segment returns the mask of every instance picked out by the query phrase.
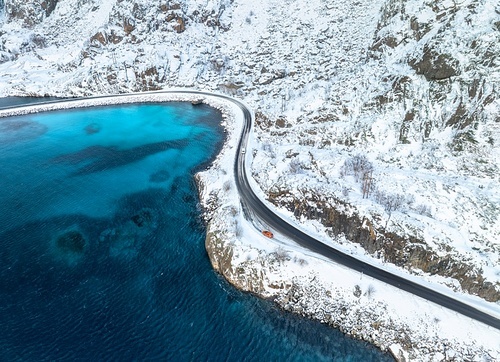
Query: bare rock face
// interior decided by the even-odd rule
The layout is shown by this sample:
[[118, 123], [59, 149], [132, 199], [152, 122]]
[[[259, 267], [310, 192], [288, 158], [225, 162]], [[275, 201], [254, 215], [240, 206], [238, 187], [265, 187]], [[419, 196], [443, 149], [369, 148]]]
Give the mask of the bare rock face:
[[447, 54], [440, 54], [426, 47], [423, 54], [422, 59], [410, 61], [410, 64], [418, 74], [424, 75], [427, 80], [443, 80], [459, 74], [458, 69], [458, 61], [449, 55]]
[[178, 15], [175, 19], [176, 24], [174, 25], [174, 29], [177, 33], [181, 33], [185, 31], [186, 25], [185, 27], [185, 22], [183, 18], [179, 16]]
[[297, 199], [286, 191], [281, 193], [271, 194], [268, 199], [278, 207], [285, 207], [298, 218], [304, 217], [308, 219], [318, 220], [330, 230], [332, 236], [343, 235], [352, 242], [359, 244], [370, 254], [382, 256], [387, 262], [410, 269], [418, 269], [430, 274], [435, 274], [456, 279], [463, 290], [491, 302], [498, 302], [500, 298], [500, 286], [487, 281], [475, 267], [451, 255], [440, 256], [434, 251], [427, 247], [424, 241], [412, 236], [403, 237], [380, 227], [376, 228], [368, 219], [361, 217], [355, 212], [346, 213], [340, 210], [348, 210], [351, 206], [340, 200], [336, 200], [337, 205], [333, 205], [323, 201], [314, 195], [306, 201]]
[[227, 238], [223, 237], [219, 230], [215, 230], [209, 222], [206, 236], [205, 245], [206, 250], [214, 270], [222, 275], [233, 285], [239, 289], [260, 295], [264, 297], [268, 297], [264, 284], [268, 282], [264, 272], [259, 268], [254, 268], [251, 261], [240, 263], [235, 263], [233, 252], [233, 248]]
[[6, 15], [9, 21], [18, 20], [22, 20], [25, 27], [32, 27], [37, 24], [38, 24], [51, 14], [55, 8], [59, 0], [5, 0], [5, 9]]

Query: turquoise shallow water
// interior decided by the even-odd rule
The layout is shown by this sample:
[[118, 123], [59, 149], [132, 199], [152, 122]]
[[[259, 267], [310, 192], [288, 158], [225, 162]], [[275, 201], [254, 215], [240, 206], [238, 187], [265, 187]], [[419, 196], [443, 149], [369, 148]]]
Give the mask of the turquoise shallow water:
[[72, 360], [251, 361], [370, 361], [389, 360], [388, 356], [364, 343], [347, 338], [336, 330], [277, 310], [272, 304], [234, 289], [212, 270], [204, 248], [204, 227], [200, 220], [196, 192], [192, 177], [194, 171], [203, 167], [216, 155], [223, 139], [219, 112], [205, 106], [193, 106], [187, 102], [165, 105], [151, 104], [55, 112], [0, 120], [0, 210], [0, 340], [1, 360], [10, 361]]

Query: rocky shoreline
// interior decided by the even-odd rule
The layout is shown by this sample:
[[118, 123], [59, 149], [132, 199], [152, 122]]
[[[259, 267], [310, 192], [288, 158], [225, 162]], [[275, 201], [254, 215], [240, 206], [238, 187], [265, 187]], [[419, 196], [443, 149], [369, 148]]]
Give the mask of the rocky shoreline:
[[[241, 212], [236, 188], [232, 183], [232, 173], [223, 167], [232, 159], [239, 126], [229, 122], [226, 126], [228, 138], [220, 154], [209, 169], [196, 175], [195, 179], [207, 226], [205, 246], [213, 268], [238, 289], [275, 302], [281, 309], [309, 318], [317, 320], [341, 331], [349, 336], [366, 341], [391, 354], [398, 361], [448, 361], [477, 360], [492, 361], [500, 358], [500, 351], [482, 344], [471, 336], [478, 337], [477, 331], [470, 331], [469, 337], [457, 336], [440, 326], [441, 320], [457, 316], [439, 307], [422, 313], [418, 306], [412, 311], [399, 314], [398, 305], [393, 305], [390, 300], [384, 299], [374, 286], [378, 283], [365, 276], [346, 287], [345, 275], [354, 272], [346, 271], [343, 267], [319, 258], [275, 241], [264, 240], [257, 231], [250, 232], [244, 228], [245, 221]], [[481, 326], [494, 333], [498, 332], [490, 327]], [[221, 180], [225, 183], [223, 188], [219, 187]]]
[[[195, 176], [207, 226], [206, 249], [214, 269], [222, 275], [236, 288], [273, 301], [282, 309], [330, 325], [348, 335], [371, 343], [384, 351], [389, 351], [398, 361], [417, 360], [482, 360], [491, 361], [500, 358], [500, 352], [483, 346], [472, 339], [468, 342], [441, 334], [438, 327], [440, 316], [424, 315], [418, 324], [418, 328], [398, 317], [390, 303], [374, 297], [375, 291], [370, 283], [365, 281], [353, 283], [346, 289], [345, 283], [335, 283], [342, 273], [342, 267], [306, 254], [302, 251], [289, 249], [272, 241], [262, 241], [258, 232], [251, 234], [241, 231], [244, 221], [240, 212], [237, 191], [233, 183], [232, 162], [241, 122], [228, 105], [209, 99], [203, 101], [221, 110], [223, 115], [223, 125], [228, 133], [228, 137], [220, 153], [209, 169]], [[137, 95], [52, 104], [0, 112], [3, 116], [37, 111], [120, 103], [173, 100], [192, 101], [193, 96], [179, 96], [157, 93], [146, 95]], [[339, 274], [338, 278], [330, 277]]]
[[[259, 297], [272, 300], [282, 309], [309, 318], [314, 319], [338, 329], [347, 335], [366, 341], [378, 347], [383, 351], [389, 351], [397, 361], [438, 361], [479, 360], [492, 361], [499, 357], [498, 352], [486, 349], [472, 341], [466, 344], [434, 333], [439, 322], [438, 317], [422, 319], [422, 323], [417, 330], [396, 317], [392, 318], [389, 305], [372, 298], [370, 288], [364, 290], [356, 285], [347, 291], [328, 282], [324, 276], [316, 272], [313, 266], [309, 267], [306, 257], [294, 252], [286, 252], [282, 256], [278, 250], [270, 253], [228, 238], [223, 231], [215, 227], [210, 221], [207, 226], [206, 249], [214, 269], [222, 275], [233, 285], [240, 290], [253, 293]], [[289, 278], [291, 272], [287, 269], [291, 264], [303, 264], [301, 273]], [[250, 253], [258, 256], [254, 259], [242, 260], [240, 255]], [[331, 265], [333, 273], [336, 266]]]

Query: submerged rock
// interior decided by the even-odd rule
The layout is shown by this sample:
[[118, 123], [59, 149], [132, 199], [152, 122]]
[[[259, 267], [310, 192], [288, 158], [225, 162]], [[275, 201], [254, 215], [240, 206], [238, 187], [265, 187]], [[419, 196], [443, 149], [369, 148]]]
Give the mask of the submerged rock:
[[140, 227], [155, 227], [157, 218], [157, 214], [153, 209], [145, 208], [143, 209], [142, 209], [136, 214], [131, 217], [132, 222], [137, 226]]
[[83, 235], [77, 231], [73, 230], [69, 231], [58, 237], [56, 243], [58, 248], [65, 252], [68, 252], [80, 254], [84, 252], [86, 241]]
[[101, 128], [101, 126], [97, 123], [92, 123], [88, 125], [87, 125], [84, 130], [85, 130], [86, 134], [89, 135], [95, 134], [100, 132]]

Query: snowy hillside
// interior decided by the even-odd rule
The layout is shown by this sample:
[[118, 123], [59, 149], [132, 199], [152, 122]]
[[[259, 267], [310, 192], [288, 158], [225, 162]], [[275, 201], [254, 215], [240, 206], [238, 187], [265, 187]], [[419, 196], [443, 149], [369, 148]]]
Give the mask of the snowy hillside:
[[254, 107], [258, 115], [252, 152], [252, 174], [265, 195], [284, 212], [291, 212], [308, 228], [343, 247], [358, 253], [368, 253], [380, 262], [390, 262], [425, 278], [481, 297], [498, 305], [500, 298], [500, 109], [500, 7], [495, 0], [434, 1], [416, 0], [310, 0], [254, 0], [169, 0], [95, 0], [5, 0], [0, 29], [0, 95], [35, 95], [76, 96], [119, 93], [182, 86], [223, 92], [238, 96]]

